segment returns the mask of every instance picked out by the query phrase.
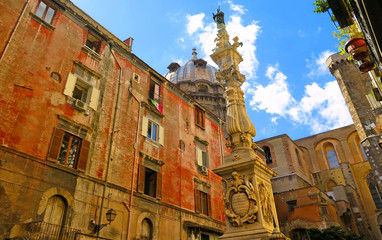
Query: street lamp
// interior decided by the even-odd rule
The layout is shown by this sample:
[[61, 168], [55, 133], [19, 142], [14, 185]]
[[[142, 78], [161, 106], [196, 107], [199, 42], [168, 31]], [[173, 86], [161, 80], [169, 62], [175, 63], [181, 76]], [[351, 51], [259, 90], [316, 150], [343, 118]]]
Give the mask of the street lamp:
[[115, 210], [113, 209], [109, 209], [106, 214], [106, 218], [109, 223], [107, 224], [95, 224], [93, 220], [92, 223], [94, 226], [93, 233], [97, 233], [103, 228], [109, 224], [110, 225], [115, 219], [117, 214]]

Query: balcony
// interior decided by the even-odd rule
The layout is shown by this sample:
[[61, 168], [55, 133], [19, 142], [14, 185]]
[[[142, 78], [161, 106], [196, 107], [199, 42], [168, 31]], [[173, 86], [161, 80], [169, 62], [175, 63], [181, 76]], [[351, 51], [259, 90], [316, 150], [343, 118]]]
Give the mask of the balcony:
[[28, 231], [27, 236], [28, 240], [51, 240], [55, 239], [66, 240], [75, 240], [77, 234], [81, 232], [80, 231], [66, 226], [57, 225], [43, 222], [32, 222], [25, 225], [27, 233]]

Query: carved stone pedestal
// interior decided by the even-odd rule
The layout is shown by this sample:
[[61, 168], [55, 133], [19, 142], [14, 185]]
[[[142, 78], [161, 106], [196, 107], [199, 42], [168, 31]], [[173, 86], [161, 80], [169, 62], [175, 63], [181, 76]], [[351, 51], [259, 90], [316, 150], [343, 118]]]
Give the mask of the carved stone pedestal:
[[[272, 170], [265, 166], [262, 159], [258, 156], [254, 158], [233, 160], [227, 162], [218, 168], [214, 169], [214, 172], [222, 176], [224, 184], [224, 197], [226, 212], [226, 221], [227, 225], [226, 232], [218, 239], [286, 239], [284, 235], [279, 231], [277, 216], [273, 197], [273, 193], [270, 178], [276, 175]], [[232, 154], [225, 159], [232, 159]]]

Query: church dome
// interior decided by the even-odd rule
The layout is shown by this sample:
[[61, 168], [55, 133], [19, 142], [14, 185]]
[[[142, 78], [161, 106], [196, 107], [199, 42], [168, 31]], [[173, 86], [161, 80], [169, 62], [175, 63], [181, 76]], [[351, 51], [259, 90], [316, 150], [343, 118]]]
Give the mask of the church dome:
[[192, 48], [193, 52], [192, 53], [193, 57], [186, 63], [182, 67], [177, 63], [173, 62], [168, 66], [169, 72], [165, 74], [166, 78], [173, 83], [178, 83], [182, 81], [192, 81], [194, 82], [198, 80], [206, 80], [212, 83], [218, 83], [215, 78], [215, 74], [218, 70], [216, 68], [208, 64], [205, 60], [197, 58], [196, 48]]

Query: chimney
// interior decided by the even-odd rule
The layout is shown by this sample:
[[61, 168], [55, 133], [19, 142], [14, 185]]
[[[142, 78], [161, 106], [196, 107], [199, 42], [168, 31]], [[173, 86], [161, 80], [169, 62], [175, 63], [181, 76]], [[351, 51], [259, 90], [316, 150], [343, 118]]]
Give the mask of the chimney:
[[129, 39], [124, 40], [124, 42], [128, 47], [130, 51], [132, 50], [132, 46], [133, 42], [134, 39], [131, 37], [127, 38]]

